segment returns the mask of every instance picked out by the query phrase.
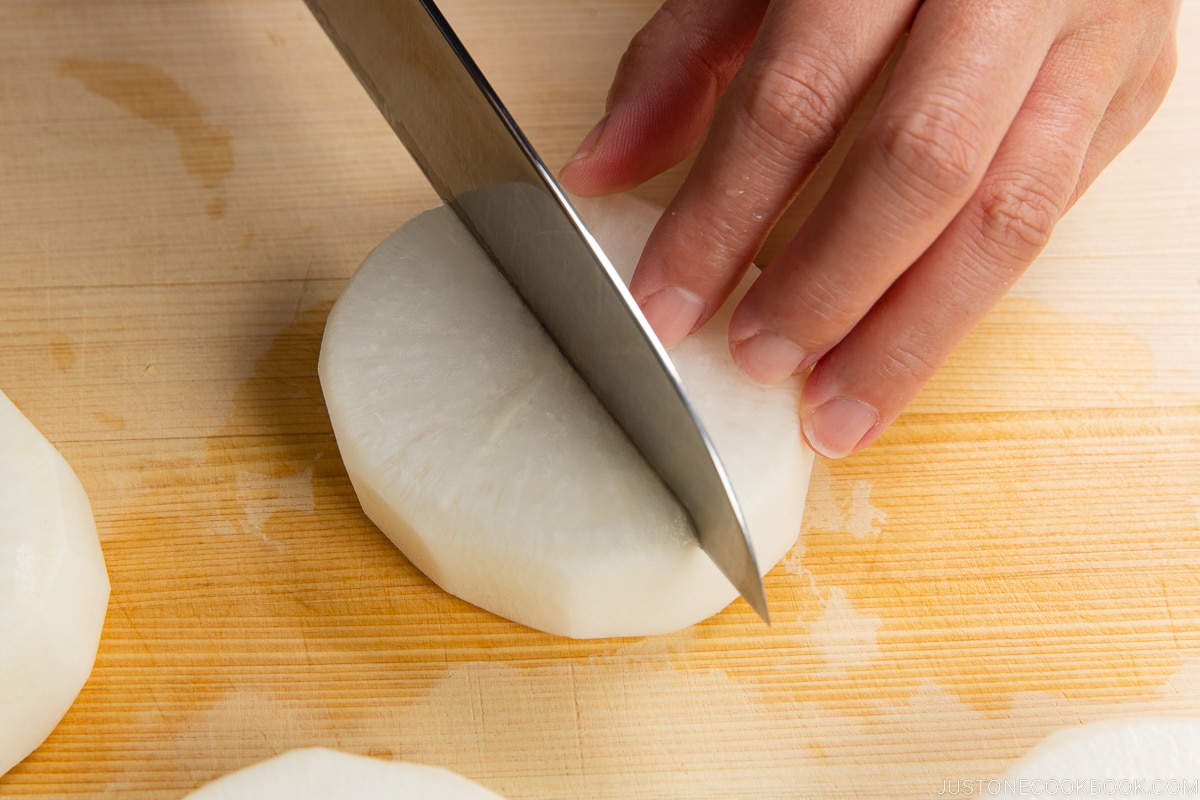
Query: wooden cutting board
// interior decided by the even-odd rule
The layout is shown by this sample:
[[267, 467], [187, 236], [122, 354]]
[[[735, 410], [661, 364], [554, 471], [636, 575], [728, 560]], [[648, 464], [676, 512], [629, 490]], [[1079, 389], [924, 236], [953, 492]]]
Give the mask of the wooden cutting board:
[[[667, 637], [589, 642], [559, 640], [498, 619], [444, 594], [410, 566], [360, 513], [333, 440], [314, 368], [325, 315], [358, 262], [387, 233], [437, 200], [299, 1], [5, 0], [0, 14], [0, 386], [64, 453], [91, 495], [113, 588], [94, 675], [49, 741], [0, 780], [1, 797], [178, 798], [206, 780], [295, 746], [314, 745], [448, 766], [512, 798], [936, 797], [948, 781], [990, 779], [1051, 730], [1099, 718], [1149, 713], [1200, 714], [1200, 0], [1184, 0], [1180, 74], [1162, 111], [1062, 223], [1052, 246], [880, 442], [859, 456], [816, 467], [799, 544], [766, 580], [776, 624], [765, 630], [741, 602], [706, 623]], [[653, 10], [654, 0], [446, 0], [445, 10], [549, 163], [559, 165], [601, 113], [609, 77], [628, 39]], [[683, 174], [677, 168], [640, 191], [665, 202]]]

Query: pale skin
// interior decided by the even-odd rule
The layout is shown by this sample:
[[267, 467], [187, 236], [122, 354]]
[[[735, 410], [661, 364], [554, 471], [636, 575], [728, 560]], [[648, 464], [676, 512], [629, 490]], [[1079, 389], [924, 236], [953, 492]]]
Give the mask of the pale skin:
[[903, 38], [907, 37], [878, 103], [827, 191], [804, 223], [765, 268], [733, 315], [728, 336], [734, 360], [750, 380], [770, 385], [809, 370], [799, 409], [805, 437], [816, 451], [837, 459], [872, 443], [912, 400], [963, 337], [987, 314], [1041, 251], [1059, 219], [1154, 114], [1176, 70], [1175, 27], [1181, 0], [667, 0], [632, 42], [618, 68], [604, 117], [561, 171], [563, 185], [582, 195], [628, 190], [699, 150], [693, 165], [648, 242], [630, 290], [668, 348], [705, 323], [727, 297]]

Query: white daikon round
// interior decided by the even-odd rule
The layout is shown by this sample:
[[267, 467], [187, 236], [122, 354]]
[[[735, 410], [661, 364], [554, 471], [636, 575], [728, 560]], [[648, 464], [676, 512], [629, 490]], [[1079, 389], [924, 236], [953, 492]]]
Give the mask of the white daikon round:
[[58, 452], [4, 395], [0, 392], [0, 775], [12, 768], [45, 740], [73, 703], [93, 668], [109, 594], [109, 583], [88, 498], [73, 471]]
[[1200, 796], [1200, 719], [1180, 717], [1148, 717], [1109, 720], [1056, 731], [1019, 760], [1002, 778], [991, 782], [990, 795], [1003, 797], [1107, 797]]
[[[328, 317], [320, 358], [320, 379], [341, 455], [364, 511], [416, 566], [447, 591], [482, 608], [540, 630], [577, 638], [646, 635], [678, 630], [713, 615], [738, 595], [693, 539], [684, 512], [572, 369], [451, 210], [443, 206], [417, 217], [383, 242], [359, 268]], [[726, 334], [731, 305], [670, 354], [727, 469], [743, 509], [762, 570], [777, 564], [798, 538], [812, 457], [802, 442], [798, 421], [799, 379], [774, 388], [755, 387], [738, 372], [728, 352]], [[626, 281], [661, 210], [628, 196], [586, 203], [579, 211]]]
[[291, 751], [216, 779], [188, 795], [185, 800], [407, 800], [502, 800], [500, 796], [465, 778], [443, 768], [404, 762], [393, 762], [321, 748], [304, 748]]

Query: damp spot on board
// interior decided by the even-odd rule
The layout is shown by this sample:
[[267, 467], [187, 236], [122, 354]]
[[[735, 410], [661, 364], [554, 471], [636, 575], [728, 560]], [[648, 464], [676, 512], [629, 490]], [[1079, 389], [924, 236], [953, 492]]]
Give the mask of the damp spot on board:
[[50, 356], [56, 368], [63, 373], [76, 365], [78, 359], [73, 342], [68, 336], [52, 336], [48, 343]]
[[92, 418], [107, 429], [111, 431], [121, 431], [126, 429], [127, 425], [127, 420], [122, 416], [106, 412], [97, 411], [91, 413]]
[[[879, 535], [888, 513], [871, 502], [872, 482], [864, 478], [854, 480], [847, 491], [840, 485], [838, 495], [832, 493], [826, 461], [820, 460], [814, 463], [814, 477], [810, 484], [809, 496], [806, 505], [807, 525], [843, 531], [858, 539], [862, 539]], [[790, 561], [794, 557], [790, 555], [786, 558]], [[797, 564], [796, 571], [801, 569]]]
[[[721, 667], [773, 697], [863, 713], [908, 702], [930, 681], [976, 712], [1002, 716], [1020, 696], [1042, 696], [1083, 705], [1128, 702], [1155, 696], [1188, 659], [1200, 656], [1200, 544], [1196, 536], [1197, 398], [1156, 390], [1153, 359], [1144, 340], [1123, 328], [1068, 315], [1029, 298], [1009, 298], [954, 355], [922, 396], [876, 445], [848, 460], [819, 461], [813, 475], [798, 557], [786, 559], [767, 579], [774, 625], [754, 640], [757, 657]], [[731, 627], [753, 626], [753, 614], [737, 603], [721, 615], [698, 626], [672, 657], [677, 664], [706, 665], [732, 640]], [[1122, 353], [1119, 379], [1105, 358]]]
[[762, 713], [750, 692], [718, 670], [631, 669], [629, 658], [550, 661], [518, 668], [511, 661], [494, 659], [476, 664], [452, 665], [427, 695], [404, 709], [381, 704], [353, 726], [345, 746], [362, 751], [381, 738], [402, 757], [418, 762], [432, 760], [438, 752], [469, 754], [490, 763], [519, 764], [529, 760], [557, 765], [556, 796], [612, 796], [795, 797], [797, 784], [811, 790], [817, 734], [794, 714]]
[[267, 30], [266, 33], [268, 40], [276, 47], [284, 47], [287, 43], [287, 38], [282, 34], [273, 30]]
[[835, 586], [831, 588], [823, 600], [822, 614], [808, 626], [808, 643], [820, 655], [831, 670], [838, 672], [867, 665], [878, 656], [878, 631], [882, 623], [881, 617], [862, 614], [853, 604], [844, 588]]
[[224, 215], [226, 206], [226, 200], [224, 195], [215, 195], [206, 202], [205, 211], [208, 217], [212, 219], [219, 219]]
[[78, 81], [89, 91], [119, 106], [134, 116], [173, 133], [177, 139], [180, 158], [185, 171], [199, 182], [210, 194], [204, 210], [210, 218], [218, 218], [225, 213], [225, 198], [221, 185], [232, 171], [234, 163], [231, 135], [228, 130], [206, 121], [204, 109], [169, 75], [155, 66], [133, 62], [66, 58], [58, 61], [59, 74]]
[[[233, 411], [223, 427], [205, 441], [209, 462], [240, 465], [237, 470], [229, 471], [229, 491], [231, 495], [226, 515], [235, 530], [271, 539], [268, 529], [278, 513], [311, 515], [314, 511], [316, 486], [325, 475], [324, 467], [338, 461], [317, 372], [321, 337], [332, 302], [325, 302], [299, 313], [296, 319], [278, 332], [263, 355], [255, 362], [253, 374], [238, 386], [233, 396]], [[252, 435], [270, 456], [265, 458], [261, 452], [247, 458], [245, 437]]]

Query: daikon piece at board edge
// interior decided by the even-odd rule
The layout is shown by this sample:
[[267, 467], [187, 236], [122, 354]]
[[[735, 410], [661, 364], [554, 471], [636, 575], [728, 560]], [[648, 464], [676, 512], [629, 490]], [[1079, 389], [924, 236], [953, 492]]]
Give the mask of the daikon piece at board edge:
[[80, 482], [62, 456], [4, 394], [0, 392], [0, 776], [40, 746], [70, 708], [93, 669], [109, 596], [109, 583], [90, 504]]

